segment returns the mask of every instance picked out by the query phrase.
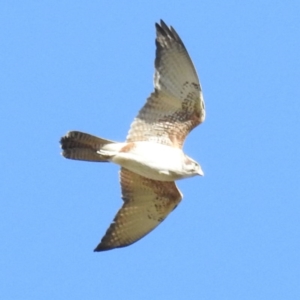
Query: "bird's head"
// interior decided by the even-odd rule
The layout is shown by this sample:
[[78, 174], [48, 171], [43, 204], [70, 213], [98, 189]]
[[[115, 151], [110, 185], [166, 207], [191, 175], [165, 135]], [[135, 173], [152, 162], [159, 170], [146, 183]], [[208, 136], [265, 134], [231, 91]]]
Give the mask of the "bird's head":
[[204, 173], [200, 165], [194, 160], [186, 155], [185, 154], [184, 165], [184, 171], [190, 176], [195, 176], [197, 175], [204, 176]]

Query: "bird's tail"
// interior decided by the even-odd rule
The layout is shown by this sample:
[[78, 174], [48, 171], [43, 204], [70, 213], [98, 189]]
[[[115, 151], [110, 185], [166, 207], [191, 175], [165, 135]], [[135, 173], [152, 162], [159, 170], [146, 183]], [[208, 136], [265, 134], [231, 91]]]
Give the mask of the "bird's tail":
[[62, 150], [63, 150], [61, 154], [66, 158], [70, 159], [79, 160], [99, 162], [105, 162], [109, 161], [107, 157], [99, 154], [99, 150], [105, 145], [109, 144], [113, 144], [116, 142], [97, 137], [92, 135], [77, 131], [69, 131], [65, 136], [61, 138], [60, 142]]

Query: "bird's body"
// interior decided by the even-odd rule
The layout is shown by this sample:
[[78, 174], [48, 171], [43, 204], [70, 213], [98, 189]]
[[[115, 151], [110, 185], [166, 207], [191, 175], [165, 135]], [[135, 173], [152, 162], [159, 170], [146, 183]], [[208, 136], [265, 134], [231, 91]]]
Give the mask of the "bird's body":
[[175, 30], [162, 22], [155, 25], [157, 29], [155, 71], [154, 83], [155, 89], [131, 125], [126, 141], [121, 143], [108, 140], [77, 131], [68, 132], [61, 140], [64, 157], [72, 159], [100, 162], [112, 162], [121, 166], [120, 179], [124, 204], [120, 210], [95, 251], [101, 251], [130, 245], [141, 238], [155, 228], [178, 204], [183, 198], [174, 181], [176, 180], [204, 174], [199, 164], [184, 153], [182, 147], [188, 133], [205, 120], [205, 110], [201, 87], [194, 67], [185, 47]]
[[[135, 173], [153, 180], [166, 181], [172, 181], [203, 174], [201, 167], [193, 160], [186, 155], [184, 153], [181, 148], [175, 148], [170, 146], [148, 141], [121, 143], [110, 141], [104, 145], [100, 146], [99, 145], [96, 153], [102, 161], [107, 161], [112, 162]], [[64, 136], [64, 143], [66, 146], [67, 140], [71, 140], [80, 139], [84, 133], [73, 131]], [[99, 138], [88, 135], [96, 141]]]
[[152, 142], [142, 141], [143, 142], [126, 143], [116, 155], [112, 157], [111, 161], [131, 171], [140, 175], [154, 180], [165, 181], [172, 181], [203, 174], [200, 166], [191, 159], [185, 155], [181, 149], [168, 146]]

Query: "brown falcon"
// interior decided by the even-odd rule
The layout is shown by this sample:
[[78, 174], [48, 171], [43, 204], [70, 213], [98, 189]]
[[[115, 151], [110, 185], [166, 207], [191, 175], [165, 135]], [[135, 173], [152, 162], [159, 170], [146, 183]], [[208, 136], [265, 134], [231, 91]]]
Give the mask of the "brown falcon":
[[77, 131], [71, 131], [61, 138], [62, 155], [70, 159], [100, 162], [112, 162], [121, 166], [120, 176], [123, 204], [95, 251], [102, 251], [130, 245], [145, 236], [164, 220], [171, 211], [178, 205], [182, 198], [182, 194], [177, 187], [174, 181], [180, 179], [204, 174], [198, 163], [184, 153], [182, 149], [185, 138], [191, 130], [204, 121], [205, 117], [205, 109], [201, 86], [195, 68], [183, 43], [176, 31], [162, 21], [156, 25], [156, 51], [154, 85], [154, 90], [132, 123], [125, 142], [115, 142]]

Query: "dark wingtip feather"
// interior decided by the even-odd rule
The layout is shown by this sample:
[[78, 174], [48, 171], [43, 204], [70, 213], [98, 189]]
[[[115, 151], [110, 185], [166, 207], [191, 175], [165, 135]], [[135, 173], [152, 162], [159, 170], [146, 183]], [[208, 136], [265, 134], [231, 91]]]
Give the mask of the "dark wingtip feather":
[[173, 40], [177, 42], [183, 46], [185, 50], [185, 48], [184, 44], [176, 31], [172, 26], [167, 26], [167, 24], [162, 20], [160, 20], [160, 25], [159, 23], [155, 23], [155, 25], [157, 32], [157, 37], [159, 38], [160, 35], [168, 40]]

